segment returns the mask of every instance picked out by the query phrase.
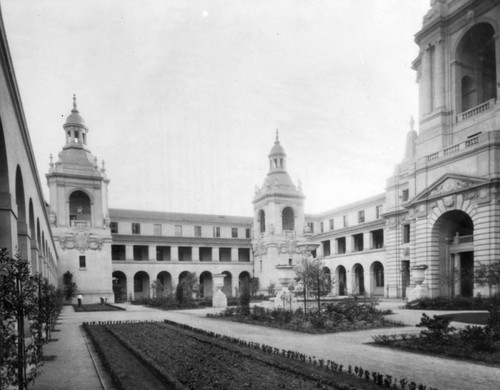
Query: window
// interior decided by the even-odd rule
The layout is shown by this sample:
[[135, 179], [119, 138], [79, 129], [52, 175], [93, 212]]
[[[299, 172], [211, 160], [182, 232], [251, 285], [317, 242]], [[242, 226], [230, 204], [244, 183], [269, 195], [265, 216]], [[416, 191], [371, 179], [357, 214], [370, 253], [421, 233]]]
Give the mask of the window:
[[409, 243], [410, 241], [410, 226], [409, 224], [405, 224], [404, 226], [403, 224], [403, 243]]
[[294, 229], [294, 218], [295, 220], [293, 208], [289, 207], [285, 207], [282, 212], [282, 230], [285, 231], [290, 230], [288, 231], [293, 231]]
[[212, 248], [210, 247], [200, 247], [199, 250], [199, 260], [202, 262], [211, 262], [212, 260]]
[[329, 222], [329, 228], [330, 230], [334, 230], [334, 219], [330, 219]]
[[259, 221], [260, 233], [264, 233], [265, 231], [265, 214], [263, 210], [260, 210], [259, 213]]
[[371, 232], [372, 236], [373, 248], [371, 249], [382, 249], [384, 246], [384, 233], [383, 229], [379, 229]]
[[174, 232], [175, 236], [181, 237], [182, 235], [182, 225], [175, 225], [174, 228]]
[[231, 248], [219, 248], [219, 261], [222, 262], [230, 262], [231, 260]]
[[140, 224], [141, 223], [132, 223], [132, 234], [139, 234], [141, 233]]
[[362, 210], [358, 212], [358, 223], [364, 223], [365, 221], [365, 212], [366, 211]]
[[341, 218], [343, 218], [343, 225], [344, 229], [346, 227], [348, 227], [348, 217], [349, 216], [345, 215]]
[[382, 214], [382, 206], [380, 205], [378, 206], [376, 206], [376, 219], [380, 219]]
[[156, 249], [156, 260], [159, 261], [170, 261], [171, 259], [171, 248], [168, 246], [157, 246]]
[[202, 235], [202, 230], [201, 226], [195, 226], [195, 237], [201, 237]]
[[179, 247], [178, 249], [179, 261], [192, 261], [192, 247]]
[[408, 189], [404, 189], [403, 191], [402, 189], [402, 200], [403, 202], [407, 202], [409, 198], [409, 191]]
[[162, 234], [162, 225], [160, 224], [154, 224], [154, 235], [159, 236], [163, 235]]
[[326, 256], [330, 256], [331, 252], [330, 247], [330, 240], [326, 240], [321, 242], [323, 249], [323, 255]]
[[86, 256], [82, 255], [80, 255], [79, 258], [79, 267], [82, 268], [86, 268]]
[[126, 260], [126, 250], [125, 245], [113, 245], [112, 244], [111, 249], [112, 260]]
[[251, 238], [251, 230], [250, 228], [246, 228], [245, 231], [245, 237], [247, 238]]
[[238, 261], [241, 262], [249, 262], [250, 260], [250, 249], [248, 248], [238, 248]]
[[234, 228], [234, 226], [231, 230], [231, 237], [234, 238], [238, 238], [238, 228]]
[[324, 231], [324, 222], [320, 222], [320, 232], [323, 233]]
[[215, 238], [219, 238], [220, 236], [220, 227], [213, 227], [213, 235]]
[[312, 222], [308, 222], [307, 225], [311, 233], [314, 233], [314, 223]]
[[337, 254], [345, 254], [346, 252], [346, 237], [336, 238], [337, 246]]
[[357, 252], [362, 251], [363, 251], [364, 247], [364, 243], [363, 234], [361, 233], [359, 234], [353, 235], [353, 245], [354, 243], [353, 251]]
[[148, 260], [149, 255], [148, 250], [148, 246], [140, 245], [134, 245], [133, 248], [133, 259], [136, 261], [143, 261]]
[[118, 223], [116, 222], [110, 222], [110, 225], [109, 225], [111, 233], [115, 233], [114, 234], [118, 233]]

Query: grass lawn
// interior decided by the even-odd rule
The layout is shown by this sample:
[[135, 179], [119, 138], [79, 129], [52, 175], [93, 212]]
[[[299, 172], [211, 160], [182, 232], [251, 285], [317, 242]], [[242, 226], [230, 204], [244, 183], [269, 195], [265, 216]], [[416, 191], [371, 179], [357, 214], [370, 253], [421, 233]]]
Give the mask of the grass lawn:
[[107, 311], [123, 311], [127, 309], [122, 308], [109, 304], [105, 304], [103, 305], [99, 303], [95, 303], [97, 304], [85, 304], [80, 307], [79, 308], [77, 304], [73, 305], [75, 311], [78, 312], [88, 312]]
[[472, 312], [468, 313], [461, 313], [441, 315], [437, 317], [446, 318], [451, 321], [479, 325], [486, 325], [489, 318], [489, 313], [485, 312]]

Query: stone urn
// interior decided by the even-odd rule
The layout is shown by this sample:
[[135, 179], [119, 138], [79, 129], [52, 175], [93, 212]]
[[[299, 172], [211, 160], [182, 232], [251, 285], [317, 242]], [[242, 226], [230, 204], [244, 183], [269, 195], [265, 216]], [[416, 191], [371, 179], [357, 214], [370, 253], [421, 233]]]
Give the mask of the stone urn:
[[411, 268], [413, 279], [413, 280], [417, 286], [422, 284], [424, 282], [425, 278], [425, 272], [428, 267], [426, 266], [428, 265], [418, 265], [411, 267]]

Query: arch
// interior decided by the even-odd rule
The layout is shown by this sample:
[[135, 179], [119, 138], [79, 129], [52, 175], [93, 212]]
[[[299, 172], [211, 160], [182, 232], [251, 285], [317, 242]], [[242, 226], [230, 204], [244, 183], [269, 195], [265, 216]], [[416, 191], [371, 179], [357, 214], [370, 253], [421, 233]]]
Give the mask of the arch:
[[150, 278], [148, 273], [144, 271], [138, 271], [134, 276], [134, 299], [146, 298], [150, 296]]
[[258, 214], [258, 218], [259, 228], [260, 233], [264, 233], [265, 231], [265, 227], [266, 223], [265, 218], [265, 214], [264, 210], [261, 209]]
[[189, 276], [190, 272], [188, 271], [184, 271], [179, 274], [178, 281], [179, 283], [184, 279]]
[[228, 271], [223, 271], [222, 273], [224, 276], [224, 282], [223, 286], [222, 291], [227, 297], [232, 296], [232, 274]]
[[347, 295], [347, 283], [346, 270], [344, 266], [340, 265], [336, 268], [335, 274], [338, 282], [338, 295], [341, 296]]
[[[11, 200], [10, 191], [10, 187], [9, 170], [7, 152], [2, 124], [0, 120], [0, 198], [5, 205], [10, 204]], [[12, 249], [14, 232], [12, 230], [12, 214], [11, 210], [0, 210], [0, 248], [7, 248]]]
[[370, 269], [370, 276], [371, 296], [384, 296], [385, 277], [384, 272], [384, 266], [380, 261], [376, 261], [371, 264]]
[[160, 271], [162, 272], [159, 272], [156, 279], [160, 284], [157, 288], [156, 295], [159, 296], [171, 296], [173, 291], [172, 278], [171, 274], [169, 272], [165, 271]]
[[9, 195], [10, 191], [9, 185], [10, 186], [9, 176], [8, 161], [5, 141], [2, 123], [0, 120], [0, 193], [5, 193]]
[[213, 295], [213, 280], [212, 275], [209, 271], [205, 271], [200, 274], [199, 281], [199, 289], [200, 297], [203, 298], [211, 298]]
[[[474, 237], [474, 222], [472, 216], [461, 210], [452, 210], [441, 214], [435, 221], [432, 227], [430, 244], [431, 248], [428, 274], [438, 276], [426, 282], [431, 284], [431, 292], [433, 296], [437, 295], [449, 297], [458, 295], [467, 296], [473, 296], [474, 251], [473, 247]], [[467, 242], [472, 243], [469, 245], [463, 245]]]
[[322, 269], [323, 274], [327, 276], [328, 281], [329, 289], [328, 288], [329, 294], [331, 292], [332, 280], [331, 270], [327, 267], [325, 265]]
[[114, 298], [116, 303], [125, 302], [127, 299], [127, 278], [125, 273], [121, 271], [114, 271], [112, 274], [112, 279]]
[[353, 288], [352, 289], [352, 293], [355, 295], [363, 295], [365, 294], [364, 273], [364, 269], [362, 265], [358, 263], [356, 263], [353, 267], [351, 273], [352, 271], [352, 279], [353, 277], [352, 284]]
[[495, 28], [488, 22], [482, 22], [474, 25], [464, 33], [456, 47], [455, 52], [456, 76], [457, 84], [461, 90], [457, 92], [457, 112], [463, 112], [473, 107], [481, 104], [489, 100], [497, 97], [496, 74]]
[[36, 229], [34, 215], [33, 203], [31, 197], [29, 200], [29, 226], [30, 238], [31, 260], [31, 267], [32, 273], [38, 273], [37, 264], [37, 256], [36, 233]]
[[238, 291], [241, 292], [242, 284], [245, 283], [249, 283], [250, 281], [251, 276], [249, 272], [245, 271], [244, 271], [240, 273], [238, 279]]
[[294, 223], [295, 221], [294, 212], [292, 208], [288, 206], [289, 207], [285, 207], [282, 211], [282, 230], [285, 231], [291, 231], [295, 230]]
[[71, 221], [91, 221], [91, 201], [89, 195], [85, 192], [81, 190], [74, 190], [69, 196], [69, 208], [70, 224], [75, 223]]

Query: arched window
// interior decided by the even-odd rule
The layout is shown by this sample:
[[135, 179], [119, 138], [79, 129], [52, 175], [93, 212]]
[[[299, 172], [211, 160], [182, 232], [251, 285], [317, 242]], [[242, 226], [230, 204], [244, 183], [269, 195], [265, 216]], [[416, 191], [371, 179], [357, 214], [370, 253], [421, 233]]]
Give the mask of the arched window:
[[457, 83], [461, 89], [457, 92], [461, 95], [457, 97], [457, 108], [458, 112], [463, 112], [492, 99], [497, 97], [496, 86], [496, 64], [495, 41], [495, 32], [492, 26], [487, 23], [479, 23], [470, 28], [461, 40], [457, 47], [456, 56], [456, 70]]
[[262, 210], [260, 210], [259, 213], [259, 217], [260, 233], [264, 233], [265, 231], [265, 223], [266, 225], [265, 216], [265, 212]]
[[91, 206], [90, 199], [87, 194], [82, 191], [74, 191], [69, 198], [70, 223], [75, 220], [80, 221], [91, 221]]
[[287, 207], [283, 209], [282, 216], [282, 230], [285, 231], [290, 231], [294, 230], [294, 213], [292, 208], [291, 207]]

